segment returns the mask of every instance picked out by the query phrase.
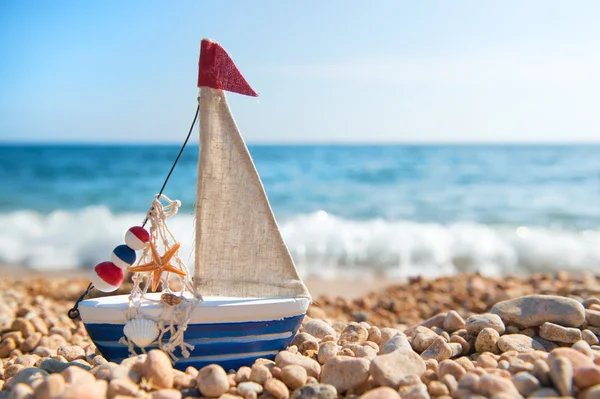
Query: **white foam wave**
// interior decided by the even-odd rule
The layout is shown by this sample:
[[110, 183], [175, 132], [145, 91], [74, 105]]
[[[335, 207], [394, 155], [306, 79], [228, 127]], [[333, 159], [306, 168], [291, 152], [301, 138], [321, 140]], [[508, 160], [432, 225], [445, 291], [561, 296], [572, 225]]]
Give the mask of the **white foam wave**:
[[[359, 221], [342, 219], [322, 212], [287, 219], [280, 223], [282, 233], [302, 275], [335, 276], [371, 276], [377, 273], [392, 278], [421, 275], [426, 276], [450, 275], [460, 272], [477, 272], [487, 275], [496, 275], [538, 272], [598, 270], [600, 263], [600, 232], [595, 230], [577, 231], [528, 227], [495, 227], [470, 223], [442, 224], [379, 220]], [[124, 233], [130, 226], [137, 225], [144, 219], [142, 214], [114, 214], [106, 207], [90, 207], [76, 212], [56, 211], [48, 215], [27, 211], [0, 214], [0, 263], [26, 265], [36, 269], [49, 269], [87, 267], [109, 258], [113, 247], [122, 243]], [[180, 214], [169, 221], [170, 228], [182, 243], [181, 256], [188, 266], [193, 267], [193, 215]]]

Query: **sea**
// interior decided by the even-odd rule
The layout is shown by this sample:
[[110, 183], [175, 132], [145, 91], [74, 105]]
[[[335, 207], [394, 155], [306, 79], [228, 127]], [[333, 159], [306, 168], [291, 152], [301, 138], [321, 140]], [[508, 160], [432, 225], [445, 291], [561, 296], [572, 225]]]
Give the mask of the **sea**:
[[[600, 145], [249, 145], [283, 236], [302, 276], [363, 278], [371, 276], [398, 279], [415, 276], [430, 277], [468, 272], [497, 275], [566, 271], [595, 273], [600, 270]], [[150, 145], [0, 144], [0, 264], [23, 266], [39, 270], [87, 268], [110, 258], [113, 247], [122, 243], [124, 233], [131, 226], [141, 224], [154, 196], [159, 190], [179, 150], [179, 145]], [[169, 220], [169, 226], [182, 244], [181, 257], [189, 266], [193, 265], [194, 237], [194, 210], [198, 153], [198, 144], [190, 144], [184, 151], [163, 193], [183, 203], [179, 213]]]

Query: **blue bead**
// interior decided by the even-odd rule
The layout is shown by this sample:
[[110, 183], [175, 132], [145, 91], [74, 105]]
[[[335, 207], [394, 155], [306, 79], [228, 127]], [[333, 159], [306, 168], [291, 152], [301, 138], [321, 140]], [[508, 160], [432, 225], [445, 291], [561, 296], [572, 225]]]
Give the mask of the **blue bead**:
[[133, 249], [128, 246], [123, 244], [116, 247], [113, 252], [116, 256], [117, 257], [124, 262], [130, 265], [134, 264], [136, 260], [136, 253]]

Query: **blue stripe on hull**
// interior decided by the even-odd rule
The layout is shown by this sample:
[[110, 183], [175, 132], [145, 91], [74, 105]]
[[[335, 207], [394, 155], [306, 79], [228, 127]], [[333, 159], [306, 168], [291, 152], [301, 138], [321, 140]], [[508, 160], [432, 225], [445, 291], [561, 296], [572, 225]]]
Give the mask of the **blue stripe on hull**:
[[[198, 340], [188, 360], [181, 357], [181, 353], [178, 348], [175, 353], [181, 360], [176, 363], [174, 367], [184, 369], [188, 366], [201, 367], [208, 364], [217, 363], [223, 366], [226, 370], [252, 364], [257, 357], [273, 358], [275, 356], [268, 353], [285, 349], [290, 343], [301, 324], [304, 314], [291, 317], [269, 321], [233, 323], [190, 324], [185, 334], [186, 341]], [[98, 349], [107, 360], [117, 362], [130, 356], [126, 346], [117, 342], [123, 335], [123, 324], [101, 324], [91, 323], [85, 325], [89, 335], [95, 343]], [[254, 339], [244, 339], [242, 337], [266, 335], [265, 337]], [[264, 356], [252, 356], [262, 352], [267, 354]], [[218, 342], [211, 342], [210, 338], [216, 338]], [[222, 355], [228, 355], [221, 359]]]

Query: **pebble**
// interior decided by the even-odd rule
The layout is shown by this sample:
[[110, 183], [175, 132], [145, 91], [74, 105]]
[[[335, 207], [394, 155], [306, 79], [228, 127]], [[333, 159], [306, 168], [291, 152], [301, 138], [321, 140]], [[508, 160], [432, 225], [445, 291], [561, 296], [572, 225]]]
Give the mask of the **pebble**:
[[297, 365], [288, 365], [281, 370], [281, 378], [286, 385], [291, 389], [296, 389], [304, 385], [308, 377], [306, 370], [302, 367]]
[[210, 397], [218, 397], [228, 391], [229, 387], [229, 382], [225, 370], [220, 366], [215, 364], [211, 364], [200, 369], [197, 378], [197, 386], [203, 396]]
[[530, 327], [541, 326], [544, 322], [549, 322], [568, 327], [579, 327], [585, 320], [585, 308], [581, 303], [574, 299], [560, 296], [550, 295], [530, 295], [499, 302], [492, 307], [491, 312], [500, 316], [505, 322], [525, 327]]
[[452, 349], [443, 337], [439, 336], [435, 338], [428, 348], [420, 355], [424, 360], [433, 359], [437, 360], [439, 362], [452, 357], [453, 353]]
[[370, 390], [359, 397], [359, 399], [400, 399], [399, 393], [395, 390], [391, 388], [387, 387], [379, 387], [374, 389]]
[[267, 391], [277, 399], [289, 399], [289, 391], [286, 385], [281, 381], [272, 377], [271, 379], [267, 380], [264, 385], [264, 389]]
[[366, 359], [341, 356], [337, 356], [326, 362], [322, 369], [321, 378], [321, 382], [327, 384], [333, 385], [336, 389], [338, 393], [343, 393], [366, 382], [369, 376], [370, 361]]
[[173, 387], [173, 375], [171, 362], [167, 354], [162, 351], [154, 349], [149, 352], [141, 370], [141, 374], [148, 383], [148, 384], [156, 389], [168, 389]]
[[562, 396], [573, 396], [573, 367], [571, 363], [566, 358], [562, 357], [558, 357], [550, 360], [550, 377], [554, 384], [557, 389]]
[[381, 354], [385, 354], [390, 353], [396, 350], [401, 348], [405, 348], [412, 349], [407, 337], [403, 334], [396, 334], [396, 335], [387, 340], [381, 349]]
[[490, 398], [500, 394], [506, 394], [510, 395], [514, 397], [519, 397], [520, 395], [517, 389], [511, 380], [506, 379], [496, 375], [490, 374], [486, 374], [480, 378], [479, 383], [479, 391], [482, 395]]
[[457, 361], [451, 360], [443, 360], [445, 361], [440, 362], [437, 368], [437, 375], [441, 378], [446, 375], [452, 375], [458, 382], [467, 372], [464, 367], [460, 365]]
[[528, 336], [521, 334], [508, 334], [500, 337], [497, 343], [499, 349], [503, 352], [512, 351], [516, 351], [522, 353], [532, 352], [536, 350], [544, 350], [543, 345], [536, 341], [532, 338]]
[[465, 328], [465, 321], [455, 310], [450, 310], [447, 314], [444, 320], [443, 325], [443, 329], [449, 333], [451, 333]]
[[541, 384], [533, 375], [528, 372], [518, 372], [513, 378], [513, 382], [520, 394], [526, 397], [531, 395], [535, 391], [541, 388]]
[[162, 389], [151, 393], [151, 399], [181, 399], [183, 394], [179, 391], [175, 389]]
[[[239, 384], [239, 383], [243, 382], [248, 381], [250, 380], [251, 370], [251, 368], [247, 366], [241, 366], [236, 373], [235, 378], [235, 382]], [[196, 374], [197, 376], [197, 371]]]
[[57, 349], [57, 354], [64, 357], [68, 361], [73, 361], [79, 359], [85, 359], [85, 351], [80, 346], [75, 346], [63, 345]]
[[484, 328], [491, 328], [495, 330], [500, 334], [503, 334], [505, 331], [505, 326], [502, 320], [498, 315], [490, 313], [483, 314], [475, 315], [469, 317], [465, 323], [465, 327], [468, 333], [476, 337]]
[[293, 391], [294, 392], [290, 395], [290, 399], [336, 399], [338, 396], [337, 392], [334, 386], [328, 384], [316, 383], [310, 383], [306, 385]]
[[[438, 334], [430, 329], [422, 326], [417, 326], [412, 335], [412, 339], [411, 343], [414, 350], [418, 352], [422, 352], [426, 350], [433, 342], [438, 336]], [[397, 338], [397, 336], [393, 338]]]
[[415, 352], [411, 349], [406, 348], [402, 348], [390, 353], [378, 356], [371, 361], [370, 370], [371, 375], [377, 384], [384, 386], [389, 386], [393, 388], [397, 387], [401, 379], [407, 375], [424, 375], [426, 368], [424, 360]]
[[478, 353], [488, 352], [495, 353], [499, 353], [498, 342], [500, 335], [498, 331], [490, 327], [486, 327], [481, 330], [477, 336], [475, 343], [475, 348]]
[[34, 395], [34, 399], [52, 399], [57, 397], [64, 391], [65, 387], [65, 383], [64, 379], [62, 375], [57, 373], [48, 375], [35, 389]]
[[577, 388], [582, 389], [586, 389], [592, 386], [596, 385], [600, 385], [600, 367], [596, 366], [591, 367], [580, 367], [574, 375], [574, 384]]
[[138, 385], [134, 383], [129, 380], [118, 379], [114, 379], [109, 382], [108, 387], [107, 393], [109, 397], [113, 397], [117, 395], [136, 396], [140, 389]]
[[29, 386], [34, 388], [44, 380], [49, 374], [45, 371], [37, 368], [31, 367], [22, 369], [8, 381], [5, 386], [6, 389], [10, 389], [19, 383], [23, 383]]
[[557, 348], [550, 353], [547, 359], [548, 365], [555, 359], [559, 357], [563, 357], [570, 361], [575, 372], [581, 367], [592, 367], [595, 365], [592, 359], [581, 353], [571, 348]]
[[380, 344], [382, 339], [382, 335], [381, 331], [378, 327], [374, 326], [372, 326], [368, 331], [368, 341], [372, 342], [378, 345]]
[[590, 330], [586, 329], [582, 331], [582, 339], [585, 340], [588, 344], [593, 345], [598, 345], [599, 341], [598, 337]]
[[343, 330], [337, 343], [342, 346], [353, 343], [362, 344], [367, 340], [369, 335], [368, 330], [364, 327], [360, 325], [356, 324], [350, 324]]
[[75, 385], [79, 384], [88, 385], [93, 384], [96, 380], [93, 374], [79, 367], [71, 365], [61, 373], [66, 383], [71, 385]]
[[250, 380], [263, 385], [268, 379], [272, 378], [272, 374], [268, 367], [262, 364], [254, 364], [251, 369]]
[[318, 378], [321, 372], [321, 367], [319, 363], [313, 359], [286, 351], [281, 351], [276, 355], [275, 361], [278, 367], [283, 368], [288, 365], [297, 365], [302, 367], [306, 370], [308, 375], [313, 377]]
[[557, 342], [568, 343], [574, 343], [582, 339], [582, 332], [577, 328], [572, 328], [564, 327], [560, 325], [548, 322], [546, 322], [541, 326], [540, 331], [540, 337], [544, 339]]
[[312, 319], [303, 327], [302, 331], [316, 338], [321, 339], [328, 335], [336, 335], [335, 329], [324, 321], [319, 319]]
[[237, 387], [238, 391], [241, 395], [245, 397], [253, 392], [257, 395], [261, 394], [263, 391], [263, 387], [262, 385], [252, 381], [241, 382]]

